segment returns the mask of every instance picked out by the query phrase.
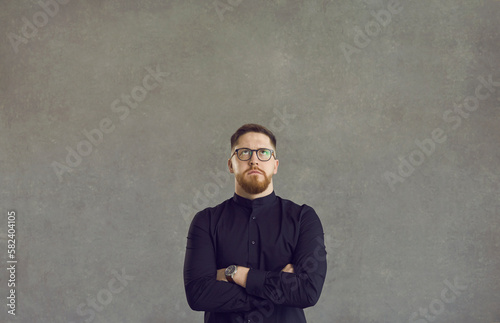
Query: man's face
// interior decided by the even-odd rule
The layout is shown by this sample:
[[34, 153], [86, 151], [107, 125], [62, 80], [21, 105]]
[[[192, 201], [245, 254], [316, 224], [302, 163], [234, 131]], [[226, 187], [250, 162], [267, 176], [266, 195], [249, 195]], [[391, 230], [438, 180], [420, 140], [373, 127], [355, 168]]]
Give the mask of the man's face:
[[[263, 161], [259, 160], [255, 151], [254, 151], [250, 159], [246, 161], [242, 161], [234, 154], [228, 162], [230, 172], [235, 174], [236, 181], [236, 185], [243, 189], [247, 194], [260, 194], [268, 189], [272, 192], [272, 176], [277, 173], [277, 171], [279, 162], [273, 155], [269, 161]], [[244, 148], [255, 149], [266, 148], [274, 150], [269, 137], [264, 134], [252, 132], [249, 132], [239, 137], [238, 141], [232, 152], [233, 153], [235, 149]]]

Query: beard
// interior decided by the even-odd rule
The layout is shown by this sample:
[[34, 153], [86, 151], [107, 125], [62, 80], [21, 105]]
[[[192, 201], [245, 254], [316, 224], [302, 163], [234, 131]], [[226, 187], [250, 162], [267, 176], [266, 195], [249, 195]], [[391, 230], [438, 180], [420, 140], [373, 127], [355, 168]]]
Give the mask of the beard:
[[[237, 174], [236, 177], [237, 182], [247, 193], [252, 194], [257, 194], [261, 193], [266, 190], [271, 182], [272, 175], [268, 176], [260, 169], [256, 167], [254, 167], [241, 174]], [[263, 178], [259, 175], [247, 177], [245, 175], [252, 170], [258, 170], [263, 174]]]

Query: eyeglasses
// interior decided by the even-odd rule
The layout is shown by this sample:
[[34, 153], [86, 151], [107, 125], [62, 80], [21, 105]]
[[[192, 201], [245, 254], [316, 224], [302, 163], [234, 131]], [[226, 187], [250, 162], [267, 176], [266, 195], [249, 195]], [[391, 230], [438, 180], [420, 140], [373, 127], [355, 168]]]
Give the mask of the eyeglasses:
[[242, 161], [247, 161], [251, 159], [254, 151], [255, 153], [256, 151], [257, 158], [261, 161], [269, 161], [273, 155], [276, 159], [276, 157], [273, 150], [265, 148], [262, 148], [254, 150], [247, 148], [239, 148], [234, 151], [230, 158], [236, 154], [237, 157]]

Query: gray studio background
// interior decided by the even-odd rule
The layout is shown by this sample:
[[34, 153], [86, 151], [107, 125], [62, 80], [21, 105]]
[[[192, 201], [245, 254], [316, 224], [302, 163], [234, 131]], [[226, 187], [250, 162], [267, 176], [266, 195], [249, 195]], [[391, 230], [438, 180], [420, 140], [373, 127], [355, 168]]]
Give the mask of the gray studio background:
[[[0, 155], [1, 185], [0, 262], [1, 322], [110, 323], [202, 322], [202, 313], [190, 311], [185, 298], [182, 272], [187, 231], [194, 212], [232, 197], [234, 185], [226, 167], [230, 135], [245, 122], [261, 123], [275, 131], [280, 168], [274, 182], [277, 195], [314, 207], [325, 228], [329, 268], [321, 299], [316, 306], [305, 311], [310, 323], [350, 322], [377, 323], [388, 322], [500, 322], [500, 207], [499, 196], [500, 0], [249, 1], [137, 1], [19, 0], [0, 3]], [[17, 316], [7, 314], [7, 211], [17, 211]]]

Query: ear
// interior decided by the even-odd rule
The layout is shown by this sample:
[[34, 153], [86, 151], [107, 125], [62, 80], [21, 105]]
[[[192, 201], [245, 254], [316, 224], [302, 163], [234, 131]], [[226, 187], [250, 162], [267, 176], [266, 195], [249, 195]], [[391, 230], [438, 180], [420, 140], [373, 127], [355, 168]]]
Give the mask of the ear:
[[279, 160], [276, 159], [275, 162], [273, 174], [277, 174], [279, 164]]
[[230, 173], [234, 173], [234, 172], [231, 159], [228, 159], [228, 165], [229, 171]]

